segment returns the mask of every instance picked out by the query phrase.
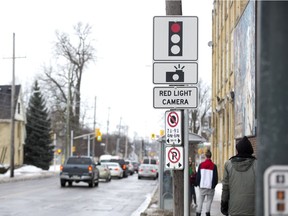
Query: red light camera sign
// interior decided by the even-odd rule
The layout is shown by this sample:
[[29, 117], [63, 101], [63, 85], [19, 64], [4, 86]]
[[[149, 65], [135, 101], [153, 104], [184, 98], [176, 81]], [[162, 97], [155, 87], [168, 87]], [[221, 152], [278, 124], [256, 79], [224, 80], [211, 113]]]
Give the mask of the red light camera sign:
[[153, 61], [198, 61], [198, 17], [192, 16], [155, 16], [153, 22]]

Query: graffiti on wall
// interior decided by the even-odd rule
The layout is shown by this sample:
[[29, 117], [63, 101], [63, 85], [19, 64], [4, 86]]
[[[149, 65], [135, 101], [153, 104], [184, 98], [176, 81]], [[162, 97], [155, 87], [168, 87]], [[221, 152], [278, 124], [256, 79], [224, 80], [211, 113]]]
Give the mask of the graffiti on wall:
[[256, 128], [255, 127], [255, 1], [250, 1], [247, 6], [235, 29], [234, 34], [234, 61], [235, 83], [235, 97], [234, 101], [235, 111], [235, 138], [239, 138], [245, 135], [248, 136], [254, 136]]

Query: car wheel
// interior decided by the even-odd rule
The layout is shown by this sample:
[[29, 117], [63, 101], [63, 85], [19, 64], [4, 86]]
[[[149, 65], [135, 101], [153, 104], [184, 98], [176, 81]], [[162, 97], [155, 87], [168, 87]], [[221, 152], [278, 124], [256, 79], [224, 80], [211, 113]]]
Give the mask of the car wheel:
[[96, 183], [95, 181], [95, 186], [98, 187], [99, 183], [99, 179], [97, 179]]
[[139, 177], [138, 175], [138, 179], [141, 179], [140, 175]]
[[65, 187], [66, 181], [64, 180], [60, 180], [61, 186], [61, 187]]
[[72, 185], [72, 181], [69, 181], [68, 184], [71, 188]]
[[123, 172], [122, 172], [119, 177], [119, 179], [122, 179], [123, 177]]
[[92, 179], [89, 183], [89, 187], [93, 188], [95, 185], [95, 181]]

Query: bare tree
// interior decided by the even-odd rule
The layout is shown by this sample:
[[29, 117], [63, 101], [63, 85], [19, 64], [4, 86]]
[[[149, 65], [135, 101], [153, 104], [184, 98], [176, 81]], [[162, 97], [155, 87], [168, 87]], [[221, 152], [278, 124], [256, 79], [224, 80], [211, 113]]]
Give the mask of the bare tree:
[[194, 109], [189, 110], [189, 130], [194, 133], [198, 134], [201, 133], [201, 128], [203, 124], [204, 126], [204, 122], [208, 112], [211, 107], [211, 98], [210, 94], [211, 90], [209, 86], [204, 84], [203, 80], [200, 80], [198, 84], [199, 98], [198, 107]]
[[81, 83], [84, 70], [88, 64], [90, 62], [95, 60], [95, 50], [92, 45], [92, 41], [89, 37], [91, 34], [91, 28], [88, 24], [84, 25], [80, 23], [74, 26], [75, 36], [74, 38], [70, 37], [67, 33], [56, 31], [57, 42], [55, 44], [55, 55], [57, 64], [54, 69], [51, 65], [48, 67], [44, 66], [44, 76], [40, 79], [44, 81], [49, 89], [46, 89], [49, 93], [51, 104], [59, 110], [63, 110], [63, 112], [67, 112], [67, 107], [69, 108], [70, 118], [73, 123], [75, 129], [80, 126], [80, 115], [81, 93]]
[[[58, 40], [55, 45], [56, 49], [56, 55], [65, 59], [70, 67], [67, 68], [68, 72], [71, 76], [68, 76], [70, 86], [69, 91], [70, 97], [73, 101], [72, 105], [74, 114], [73, 119], [75, 125], [79, 125], [80, 113], [81, 93], [80, 88], [81, 90], [81, 82], [84, 69], [87, 64], [91, 61], [95, 60], [95, 49], [91, 44], [91, 40], [88, 39], [91, 33], [91, 27], [87, 23], [85, 26], [81, 23], [78, 23], [74, 28], [76, 36], [78, 40], [75, 46], [67, 33], [61, 33], [57, 31], [56, 34]], [[55, 85], [61, 89], [61, 86], [56, 83], [55, 81]]]

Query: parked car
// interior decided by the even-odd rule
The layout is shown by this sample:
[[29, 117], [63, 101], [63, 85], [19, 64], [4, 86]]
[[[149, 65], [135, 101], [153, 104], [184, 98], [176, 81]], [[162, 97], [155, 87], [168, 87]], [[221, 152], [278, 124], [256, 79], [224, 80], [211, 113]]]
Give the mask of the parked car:
[[134, 173], [134, 167], [132, 163], [133, 162], [129, 160], [125, 160], [125, 162], [128, 168], [130, 176], [131, 175], [135, 174]]
[[143, 164], [158, 164], [156, 159], [150, 158], [146, 158], [143, 160]]
[[144, 177], [145, 178], [153, 178], [155, 180], [158, 178], [157, 165], [151, 164], [141, 164], [139, 167], [138, 175], [138, 179], [140, 179]]
[[128, 167], [126, 164], [125, 160], [123, 159], [113, 159], [113, 158], [109, 161], [111, 162], [115, 162], [119, 163], [123, 171], [123, 177], [127, 177], [129, 176], [129, 172]]
[[123, 173], [124, 173], [122, 168], [121, 167], [119, 163], [115, 162], [106, 162], [101, 164], [105, 164], [107, 167], [108, 165], [108, 167], [110, 171], [111, 177], [123, 178]]
[[159, 165], [158, 160], [157, 160], [153, 158], [146, 158], [143, 160], [143, 164], [151, 164], [155, 165], [157, 171], [157, 175], [159, 175]]
[[132, 161], [132, 162], [134, 169], [134, 170], [137, 174], [138, 172], [139, 165], [140, 163], [136, 161]]
[[68, 158], [64, 164], [60, 166], [60, 179], [61, 187], [65, 187], [66, 182], [68, 182], [69, 186], [72, 186], [73, 181], [74, 182], [78, 183], [82, 181], [88, 183], [90, 188], [91, 187], [98, 186], [99, 180], [99, 171], [93, 159], [93, 158], [86, 156], [70, 156], [72, 157], [68, 157]]
[[103, 163], [104, 164], [97, 165], [97, 167], [99, 171], [99, 178], [106, 181], [107, 182], [111, 181], [111, 173], [109, 167], [108, 168], [107, 164]]

